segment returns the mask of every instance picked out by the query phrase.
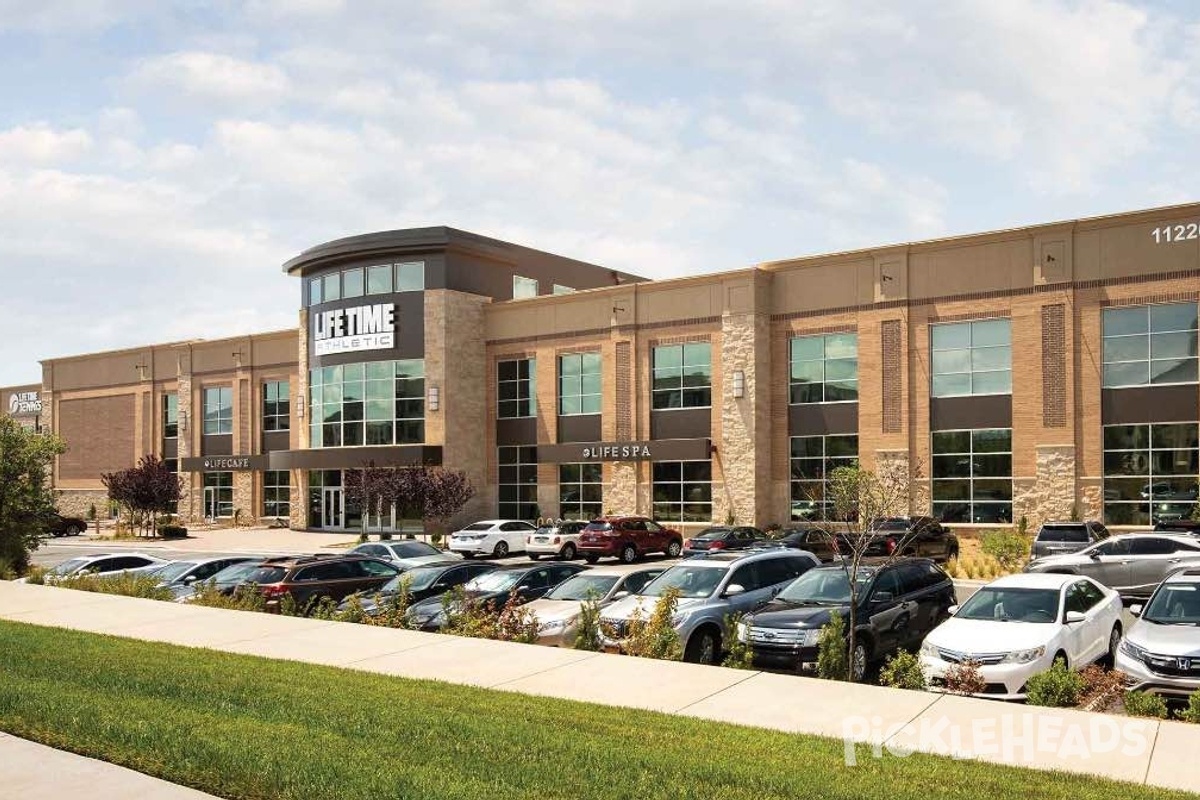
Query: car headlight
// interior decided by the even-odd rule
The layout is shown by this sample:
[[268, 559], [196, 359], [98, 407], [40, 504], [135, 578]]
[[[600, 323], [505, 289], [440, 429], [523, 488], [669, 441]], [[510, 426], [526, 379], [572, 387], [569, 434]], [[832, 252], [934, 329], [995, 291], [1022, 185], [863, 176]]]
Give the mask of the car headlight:
[[672, 626], [677, 627], [681, 625], [686, 619], [688, 615], [686, 612], [678, 612], [673, 614], [671, 618], [671, 622]]
[[1136, 660], [1142, 660], [1145, 655], [1145, 651], [1141, 648], [1134, 644], [1127, 638], [1123, 638], [1120, 642], [1118, 648], [1120, 652]]
[[929, 641], [924, 641], [920, 648], [920, 655], [940, 659], [940, 653], [937, 647]]
[[560, 632], [566, 627], [567, 621], [565, 620], [550, 620], [540, 624], [538, 629], [540, 634]]
[[743, 622], [738, 622], [736, 626], [736, 635], [739, 642], [748, 642], [748, 626]]
[[1027, 664], [1040, 658], [1045, 655], [1045, 646], [1039, 646], [1039, 647], [1011, 652], [1004, 657], [1001, 663]]

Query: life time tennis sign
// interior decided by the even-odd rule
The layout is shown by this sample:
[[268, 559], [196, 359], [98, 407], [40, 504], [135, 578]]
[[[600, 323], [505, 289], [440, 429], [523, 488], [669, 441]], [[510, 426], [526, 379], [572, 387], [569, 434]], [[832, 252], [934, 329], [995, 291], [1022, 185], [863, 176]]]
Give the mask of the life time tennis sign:
[[10, 416], [23, 416], [39, 414], [42, 410], [42, 404], [39, 393], [35, 391], [17, 392], [10, 395], [8, 403], [8, 412]]
[[313, 351], [315, 356], [323, 356], [362, 351], [391, 349], [395, 346], [396, 304], [373, 304], [318, 312], [313, 315], [312, 324]]

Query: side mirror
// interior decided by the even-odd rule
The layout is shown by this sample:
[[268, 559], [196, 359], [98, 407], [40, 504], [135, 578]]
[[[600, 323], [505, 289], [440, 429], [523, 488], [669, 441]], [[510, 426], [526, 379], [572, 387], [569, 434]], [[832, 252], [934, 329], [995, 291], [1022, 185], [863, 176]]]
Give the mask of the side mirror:
[[959, 605], [952, 605], [948, 607], [947, 612], [950, 616], [954, 616], [959, 609]]
[[1101, 554], [1097, 551], [1093, 551], [1089, 553], [1089, 557], [1093, 560], [1099, 560]]
[[622, 590], [614, 594], [612, 600], [620, 600], [630, 596], [630, 592], [626, 590]]
[[194, 575], [189, 575], [184, 578], [184, 583], [189, 585], [199, 580], [198, 576]]
[[1067, 624], [1075, 624], [1083, 622], [1086, 620], [1086, 616], [1082, 612], [1074, 611], [1067, 612], [1065, 620]]
[[1130, 607], [1129, 612], [1132, 616], [1136, 617], [1140, 617], [1143, 611], [1144, 607], [1142, 604], [1135, 604]]
[[726, 589], [723, 596], [730, 597], [742, 594], [745, 592], [745, 588], [739, 584], [731, 584], [726, 587]]
[[878, 591], [873, 594], [871, 598], [871, 604], [882, 604], [891, 602], [894, 598], [893, 593], [886, 591]]

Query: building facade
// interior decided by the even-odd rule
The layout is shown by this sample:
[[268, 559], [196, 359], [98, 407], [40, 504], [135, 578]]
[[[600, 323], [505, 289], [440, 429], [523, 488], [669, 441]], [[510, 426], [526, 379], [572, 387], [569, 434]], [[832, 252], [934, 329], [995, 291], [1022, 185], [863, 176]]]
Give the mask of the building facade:
[[225, 340], [187, 342], [45, 361], [41, 385], [4, 391], [39, 394], [41, 428], [62, 434], [69, 448], [54, 470], [64, 507], [78, 512], [104, 499], [98, 476], [153, 452], [176, 462], [187, 487], [179, 514], [188, 518], [286, 519], [294, 528], [387, 530], [398, 523], [390, 512], [364, 516], [344, 498], [345, 473], [369, 466], [439, 465], [465, 471], [479, 492], [461, 517], [584, 518], [606, 513], [637, 513], [688, 526], [714, 521], [764, 525], [825, 516], [824, 480], [840, 464], [898, 467], [909, 476], [908, 513], [931, 513], [953, 524], [992, 526], [1075, 516], [1134, 526], [1193, 513], [1200, 470], [1200, 384], [1197, 380], [1197, 310], [1200, 293], [1200, 204], [775, 262], [730, 272], [654, 281], [443, 227], [362, 235], [314, 247], [284, 265], [301, 286], [297, 329]]

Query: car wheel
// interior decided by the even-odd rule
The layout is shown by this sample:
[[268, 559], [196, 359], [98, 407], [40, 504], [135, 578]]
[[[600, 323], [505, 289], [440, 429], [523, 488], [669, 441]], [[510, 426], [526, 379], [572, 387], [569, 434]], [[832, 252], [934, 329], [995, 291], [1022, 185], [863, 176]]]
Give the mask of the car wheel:
[[494, 557], [501, 558], [508, 556], [509, 552], [509, 547], [507, 543], [502, 540], [495, 545], [493, 552]]
[[675, 539], [668, 544], [666, 551], [666, 555], [671, 558], [676, 558], [681, 554], [682, 546], [680, 542]]
[[1102, 659], [1103, 666], [1110, 669], [1115, 666], [1116, 657], [1118, 649], [1122, 636], [1122, 627], [1120, 623], [1115, 623], [1111, 631], [1109, 639], [1107, 652]]
[[464, 552], [460, 554], [464, 560], [469, 560], [474, 558], [475, 553], [471, 552]]
[[563, 548], [561, 552], [561, 558], [564, 560], [574, 560], [577, 556], [576, 546], [572, 543], [567, 543]]
[[76, 536], [80, 535], [84, 531], [77, 525], [72, 524], [67, 527], [65, 531], [65, 535], [70, 536]]
[[851, 660], [851, 680], [854, 682], [861, 682], [865, 676], [869, 657], [869, 653], [868, 644], [856, 638], [855, 645]]
[[540, 560], [541, 556], [540, 554], [529, 554], [528, 558], [532, 561], [536, 561]]
[[705, 627], [701, 629], [692, 635], [688, 641], [684, 655], [684, 661], [703, 664], [714, 665], [718, 663], [720, 648], [720, 635], [715, 629]]
[[635, 562], [638, 556], [636, 548], [632, 544], [627, 544], [621, 549], [619, 558], [622, 563], [631, 564]]
[[598, 562], [599, 556], [592, 554], [587, 554], [584, 556], [586, 563], [590, 564], [594, 564]]

